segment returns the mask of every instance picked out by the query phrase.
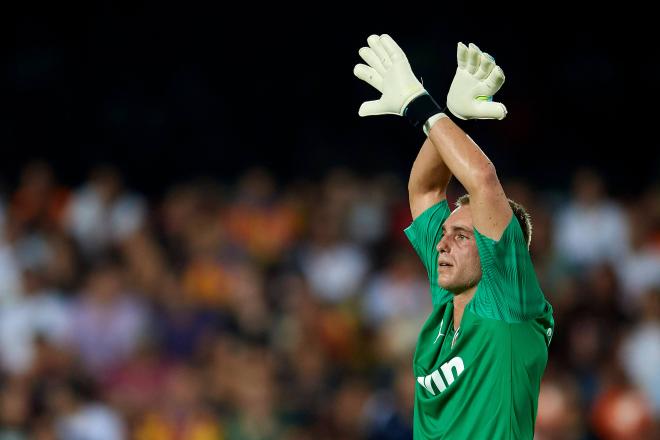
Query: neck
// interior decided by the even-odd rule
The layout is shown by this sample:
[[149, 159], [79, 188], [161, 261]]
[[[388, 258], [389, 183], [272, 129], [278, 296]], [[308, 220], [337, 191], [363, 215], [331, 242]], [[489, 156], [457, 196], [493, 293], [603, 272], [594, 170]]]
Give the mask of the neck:
[[466, 306], [471, 300], [476, 292], [477, 286], [475, 285], [467, 290], [455, 295], [453, 299], [454, 308], [453, 313], [454, 326], [454, 330], [458, 329], [460, 325], [464, 310]]

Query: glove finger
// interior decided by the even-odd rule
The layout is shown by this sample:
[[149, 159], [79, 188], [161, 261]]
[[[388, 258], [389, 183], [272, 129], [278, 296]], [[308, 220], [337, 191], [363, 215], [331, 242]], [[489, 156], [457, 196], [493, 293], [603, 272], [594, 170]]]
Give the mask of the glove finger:
[[377, 115], [385, 113], [382, 103], [379, 99], [374, 101], [369, 101], [365, 102], [361, 105], [358, 113], [360, 117]]
[[480, 65], [475, 77], [481, 80], [485, 78], [490, 74], [493, 69], [495, 65], [494, 58], [490, 56], [490, 55], [486, 53], [481, 53]]
[[393, 62], [399, 59], [407, 59], [405, 53], [395, 41], [387, 34], [383, 34], [380, 38], [380, 41], [385, 50]]
[[376, 53], [371, 48], [367, 47], [362, 47], [359, 51], [360, 57], [370, 66], [378, 72], [381, 76], [385, 74], [385, 69], [382, 63]]
[[457, 63], [459, 68], [464, 69], [466, 68], [467, 63], [468, 51], [468, 47], [466, 46], [461, 42], [459, 42], [457, 46]]
[[499, 66], [495, 66], [487, 78], [485, 82], [489, 89], [491, 95], [494, 95], [501, 87], [505, 80], [504, 74], [502, 70]]
[[386, 70], [392, 64], [389, 56], [382, 45], [380, 41], [380, 37], [376, 35], [372, 35], [367, 39], [368, 44], [374, 51], [378, 57]]
[[474, 43], [470, 43], [468, 48], [467, 65], [467, 69], [470, 73], [474, 74], [479, 67], [481, 52], [478, 47]]
[[367, 66], [363, 64], [357, 64], [354, 69], [354, 75], [358, 78], [366, 82], [376, 89], [380, 92], [383, 93], [382, 77], [376, 70], [371, 67]]
[[505, 118], [507, 114], [506, 108], [503, 104], [498, 102], [480, 101], [477, 105], [479, 115], [478, 116], [479, 119], [496, 119], [500, 120]]

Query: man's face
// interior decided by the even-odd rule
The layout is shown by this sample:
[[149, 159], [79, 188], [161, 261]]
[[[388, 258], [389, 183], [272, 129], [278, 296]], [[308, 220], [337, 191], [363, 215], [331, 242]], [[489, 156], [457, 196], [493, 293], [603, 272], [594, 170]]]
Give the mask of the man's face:
[[437, 245], [438, 255], [438, 284], [450, 292], [458, 294], [476, 285], [482, 277], [480, 261], [473, 230], [473, 224], [470, 205], [465, 205], [454, 210], [443, 226], [443, 237]]

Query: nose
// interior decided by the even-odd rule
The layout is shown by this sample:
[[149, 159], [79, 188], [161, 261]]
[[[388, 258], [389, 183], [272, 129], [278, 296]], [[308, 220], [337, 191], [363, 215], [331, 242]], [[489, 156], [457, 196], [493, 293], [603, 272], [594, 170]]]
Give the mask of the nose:
[[449, 252], [448, 242], [446, 233], [438, 243], [436, 248], [439, 253], [441, 254]]

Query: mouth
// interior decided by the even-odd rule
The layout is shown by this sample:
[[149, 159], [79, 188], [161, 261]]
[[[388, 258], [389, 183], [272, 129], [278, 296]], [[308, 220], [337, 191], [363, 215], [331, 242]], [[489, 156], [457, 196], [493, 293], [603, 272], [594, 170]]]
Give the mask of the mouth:
[[448, 268], [449, 267], [453, 267], [453, 265], [445, 262], [442, 262], [438, 264], [438, 269]]

